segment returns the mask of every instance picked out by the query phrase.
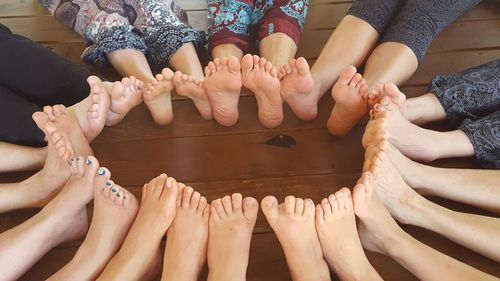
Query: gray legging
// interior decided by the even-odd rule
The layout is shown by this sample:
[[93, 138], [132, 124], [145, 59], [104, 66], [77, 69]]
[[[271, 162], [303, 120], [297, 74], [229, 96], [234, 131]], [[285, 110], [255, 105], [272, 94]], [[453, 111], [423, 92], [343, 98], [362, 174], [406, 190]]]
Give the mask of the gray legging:
[[381, 42], [396, 42], [404, 44], [410, 48], [415, 54], [418, 60], [421, 61], [427, 49], [436, 35], [455, 19], [469, 9], [480, 3], [482, 0], [372, 0], [357, 0], [353, 4], [348, 14], [359, 18], [367, 22], [378, 32], [381, 37]]
[[448, 119], [455, 124], [460, 125], [460, 129], [464, 131], [469, 138], [475, 150], [476, 157], [484, 167], [500, 168], [500, 59], [464, 71], [453, 75], [444, 75], [436, 76], [433, 80], [429, 91], [437, 96], [445, 111]]

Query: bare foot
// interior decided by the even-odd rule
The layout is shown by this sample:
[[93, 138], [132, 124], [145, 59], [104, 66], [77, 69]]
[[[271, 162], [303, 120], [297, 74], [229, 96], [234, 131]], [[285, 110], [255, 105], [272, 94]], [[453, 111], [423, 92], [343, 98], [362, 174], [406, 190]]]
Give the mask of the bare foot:
[[399, 237], [406, 234], [398, 225], [377, 195], [375, 191], [375, 187], [372, 181], [370, 172], [364, 174], [353, 190], [353, 197], [355, 214], [360, 219], [360, 223], [358, 227], [358, 231], [362, 244], [365, 249], [387, 255], [391, 253], [396, 244], [395, 241], [399, 241]]
[[173, 118], [173, 114], [171, 98], [171, 93], [174, 87], [172, 80], [174, 76], [173, 71], [168, 68], [164, 68], [161, 73], [156, 75], [156, 77], [154, 81], [147, 85], [146, 89], [143, 94], [143, 98], [144, 102], [150, 111], [153, 119], [157, 124], [162, 125], [166, 125], [170, 123]]
[[41, 112], [37, 112], [33, 114], [33, 118], [37, 125], [46, 132], [48, 140], [48, 152], [43, 169], [21, 183], [24, 205], [27, 207], [39, 208], [45, 206], [61, 189], [71, 175], [71, 170], [68, 162], [74, 155], [74, 150], [68, 135], [62, 131], [59, 131], [55, 125], [49, 121], [47, 115]]
[[332, 96], [335, 101], [335, 104], [327, 123], [327, 126], [331, 134], [337, 136], [345, 136], [365, 114], [367, 110], [367, 103], [363, 96], [369, 90], [366, 82], [360, 74], [356, 72], [356, 68], [353, 66], [349, 66], [341, 72], [339, 79], [332, 88]]
[[383, 150], [387, 145], [385, 141], [376, 145], [372, 143], [367, 149], [365, 153], [365, 159], [364, 172], [370, 172], [369, 175], [372, 176], [372, 183], [378, 196], [393, 216], [400, 222], [406, 224], [414, 224], [419, 221], [419, 216], [420, 212], [418, 207], [424, 203], [421, 196], [409, 186], [405, 182], [398, 172], [391, 161]]
[[212, 106], [213, 116], [218, 123], [225, 126], [232, 126], [237, 122], [239, 114], [238, 111], [238, 103], [242, 85], [241, 78], [241, 68], [240, 63], [236, 57], [231, 56], [230, 58], [214, 59], [205, 69], [205, 74], [206, 78], [203, 82], [203, 87], [207, 95]]
[[141, 204], [136, 218], [126, 237], [124, 242], [120, 250], [110, 261], [98, 280], [148, 280], [156, 275], [160, 267], [161, 258], [160, 247], [161, 240], [172, 223], [176, 214], [176, 202], [179, 191], [177, 182], [172, 178], [162, 174], [151, 181], [143, 187]]
[[376, 104], [371, 112], [372, 118], [367, 125], [363, 136], [362, 143], [365, 148], [374, 143], [378, 143], [382, 140], [386, 139], [401, 151], [405, 155], [413, 159], [424, 161], [432, 161], [438, 158], [439, 153], [434, 149], [438, 149], [435, 142], [433, 131], [427, 130], [411, 123], [403, 116], [396, 105], [391, 103], [386, 107]]
[[193, 188], [188, 186], [183, 189], [177, 200], [177, 210], [175, 218], [171, 226], [167, 232], [167, 241], [165, 253], [162, 280], [189, 281], [196, 281], [204, 265], [206, 260], [208, 241], [208, 223], [210, 212], [210, 208], [205, 197], [201, 196], [199, 192], [193, 192]]
[[208, 260], [209, 274], [207, 281], [245, 281], [248, 264], [251, 238], [258, 211], [258, 202], [253, 198], [249, 197], [242, 199], [242, 194], [234, 194], [231, 196], [226, 196], [222, 199], [218, 199], [212, 202], [211, 206], [209, 224]]
[[330, 266], [336, 273], [340, 280], [383, 280], [369, 262], [364, 252], [358, 236], [351, 192], [348, 188], [343, 188], [337, 192], [322, 200], [320, 205], [316, 206], [316, 227], [325, 258]]
[[104, 90], [102, 86], [102, 82], [97, 76], [90, 76], [87, 80], [91, 90], [90, 94], [87, 98], [67, 109], [74, 114], [80, 126], [88, 141], [90, 142], [100, 134], [105, 125], [107, 116], [110, 106], [110, 97]]
[[242, 75], [242, 81], [243, 85], [254, 93], [257, 100], [259, 111], [258, 113], [259, 119], [262, 125], [267, 128], [274, 128], [278, 126], [282, 123], [283, 119], [282, 99], [280, 95], [280, 83], [277, 77], [277, 72], [275, 67], [265, 59], [255, 55], [246, 54], [241, 61]]
[[282, 204], [278, 205], [277, 199], [273, 196], [266, 196], [261, 203], [261, 207], [270, 225], [273, 229], [284, 251], [291, 275], [293, 280], [309, 280], [313, 281], [327, 280], [331, 280], [327, 264], [323, 258], [323, 254], [316, 230], [315, 225], [315, 207], [312, 199], [306, 199], [296, 198], [292, 196], [287, 196]]
[[121, 82], [115, 82], [109, 87], [105, 89], [111, 97], [111, 101], [110, 110], [108, 111], [106, 123], [107, 126], [111, 126], [115, 125], [122, 120], [131, 109], [139, 104], [144, 100], [142, 96], [144, 89], [144, 83], [133, 76], [122, 78]]
[[296, 59], [292, 59], [279, 70], [278, 77], [281, 82], [281, 95], [283, 99], [290, 107], [297, 117], [307, 121], [315, 119], [317, 115], [317, 111], [318, 97], [312, 94], [313, 90], [313, 81], [307, 61], [302, 57]]
[[93, 185], [99, 163], [94, 157], [90, 156], [86, 159], [82, 158], [75, 160], [71, 166], [72, 170], [72, 175], [63, 188], [40, 212], [22, 224], [3, 233], [0, 239], [0, 269], [2, 273], [2, 278], [6, 280], [16, 280], [51, 249], [62, 243], [78, 240], [84, 236], [88, 227], [88, 222], [86, 206], [93, 198]]
[[382, 102], [383, 98], [387, 98], [385, 102], [381, 104], [386, 106], [387, 100], [397, 105], [402, 113], [406, 112], [406, 95], [404, 95], [394, 83], [390, 82], [391, 83], [379, 83], [376, 90], [373, 90], [368, 93], [367, 99], [369, 107], [372, 108], [378, 103]]
[[86, 237], [73, 259], [48, 280], [95, 280], [115, 253], [119, 250], [125, 238], [136, 215], [138, 207], [138, 203], [134, 196], [126, 190], [110, 181], [111, 174], [108, 169], [102, 167], [98, 170], [94, 185], [94, 208], [92, 222]]
[[187, 97], [191, 99], [200, 113], [200, 114], [204, 119], [209, 120], [213, 118], [212, 109], [211, 105], [209, 101], [208, 96], [203, 88], [203, 81], [200, 80], [189, 75], [184, 74], [179, 71], [176, 71], [173, 78], [173, 83], [175, 87], [175, 90], [178, 95]]

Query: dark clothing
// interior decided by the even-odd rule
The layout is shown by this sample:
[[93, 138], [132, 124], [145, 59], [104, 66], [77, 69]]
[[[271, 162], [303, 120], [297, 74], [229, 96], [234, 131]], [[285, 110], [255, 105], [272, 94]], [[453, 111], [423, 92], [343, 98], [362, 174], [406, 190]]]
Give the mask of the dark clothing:
[[90, 90], [86, 80], [90, 74], [85, 70], [63, 59], [48, 49], [41, 46], [24, 37], [14, 34], [5, 26], [0, 24], [0, 111], [3, 115], [0, 119], [0, 141], [32, 146], [45, 146], [44, 135], [38, 128], [31, 118], [32, 114], [47, 105], [62, 104], [70, 106], [86, 98], [89, 94]]
[[458, 126], [469, 138], [474, 148], [477, 159], [486, 167], [491, 167], [500, 168], [500, 59], [464, 71], [453, 75], [441, 75], [434, 78], [431, 85], [430, 92], [436, 95], [444, 109], [447, 115], [447, 119]]
[[481, 2], [481, 0], [443, 0], [439, 1], [425, 0], [356, 0], [347, 14], [360, 18], [370, 24], [379, 34], [381, 38], [381, 42], [396, 42], [401, 43], [409, 47], [415, 54], [418, 60], [422, 60], [428, 47], [437, 34], [463, 13]]

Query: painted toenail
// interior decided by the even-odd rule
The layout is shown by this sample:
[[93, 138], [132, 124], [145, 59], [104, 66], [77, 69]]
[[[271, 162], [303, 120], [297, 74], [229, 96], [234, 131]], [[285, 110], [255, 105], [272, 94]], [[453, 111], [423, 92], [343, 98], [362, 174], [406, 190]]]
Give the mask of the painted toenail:
[[86, 162], [86, 164], [90, 166], [90, 164], [91, 166], [93, 162], [89, 159], [87, 159]]
[[117, 197], [120, 197], [120, 194], [118, 192]]
[[77, 156], [76, 161], [79, 161], [79, 157], [78, 158]]
[[100, 168], [98, 171], [98, 175], [102, 176], [105, 175], [106, 172], [105, 171], [103, 168]]
[[118, 191], [114, 188], [113, 187], [111, 191], [113, 192], [115, 192]]
[[112, 186], [112, 183], [108, 181], [104, 184], [106, 184], [106, 186]]

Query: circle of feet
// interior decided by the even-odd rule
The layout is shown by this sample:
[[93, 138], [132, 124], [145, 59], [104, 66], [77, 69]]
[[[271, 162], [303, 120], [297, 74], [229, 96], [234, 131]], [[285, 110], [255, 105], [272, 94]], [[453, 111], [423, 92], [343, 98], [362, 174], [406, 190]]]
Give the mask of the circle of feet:
[[[116, 83], [102, 82], [96, 77], [90, 77], [91, 95], [76, 108], [68, 109], [63, 106], [48, 106], [33, 115], [34, 120], [47, 136], [48, 152], [46, 163], [42, 171], [34, 176], [37, 182], [45, 188], [33, 187], [35, 194], [43, 194], [30, 202], [31, 206], [44, 208], [33, 218], [47, 229], [52, 229], [47, 245], [54, 247], [64, 242], [84, 239], [74, 258], [52, 276], [51, 280], [70, 280], [72, 275], [87, 280], [145, 280], [161, 274], [163, 280], [197, 280], [204, 266], [208, 264], [208, 280], [245, 280], [253, 231], [258, 214], [259, 204], [256, 199], [235, 193], [209, 202], [203, 194], [165, 174], [155, 177], [143, 186], [140, 201], [129, 191], [113, 181], [111, 172], [95, 158], [89, 144], [102, 130], [105, 125], [112, 126], [122, 120], [131, 109], [142, 102], [148, 107], [155, 122], [164, 126], [173, 120], [170, 92], [175, 88], [178, 94], [192, 99], [201, 116], [228, 126], [235, 124], [238, 118], [238, 100], [242, 85], [251, 90], [257, 98], [259, 120], [266, 128], [278, 127], [283, 120], [282, 102], [286, 102], [300, 119], [309, 120], [316, 118], [318, 98], [311, 95], [313, 87], [307, 62], [302, 58], [292, 60], [278, 71], [271, 63], [257, 56], [245, 55], [240, 63], [235, 57], [213, 60], [205, 70], [206, 79], [202, 80], [166, 68], [147, 85], [132, 76]], [[289, 195], [281, 203], [272, 194], [262, 199], [259, 207], [281, 243], [293, 280], [331, 280], [330, 270], [344, 280], [360, 279], [359, 273], [367, 280], [382, 280], [363, 252], [363, 248], [384, 254], [391, 254], [387, 241], [404, 232], [395, 222], [412, 223], [419, 220], [418, 213], [410, 202], [424, 199], [407, 184], [408, 178], [400, 169], [414, 164], [405, 155], [414, 156], [411, 151], [398, 150], [399, 138], [391, 129], [405, 122], [405, 97], [393, 83], [382, 84], [370, 92], [363, 77], [351, 66], [344, 70], [331, 92], [336, 104], [326, 125], [332, 134], [343, 137], [370, 110], [371, 119], [361, 140], [366, 151], [362, 174], [352, 189], [345, 187], [317, 202], [307, 198], [299, 198]], [[86, 205], [94, 199], [94, 212], [91, 220], [87, 219]], [[16, 279], [25, 267], [6, 278]], [[161, 253], [161, 243], [166, 234], [166, 248]], [[425, 160], [432, 160], [432, 156], [419, 154]]]

